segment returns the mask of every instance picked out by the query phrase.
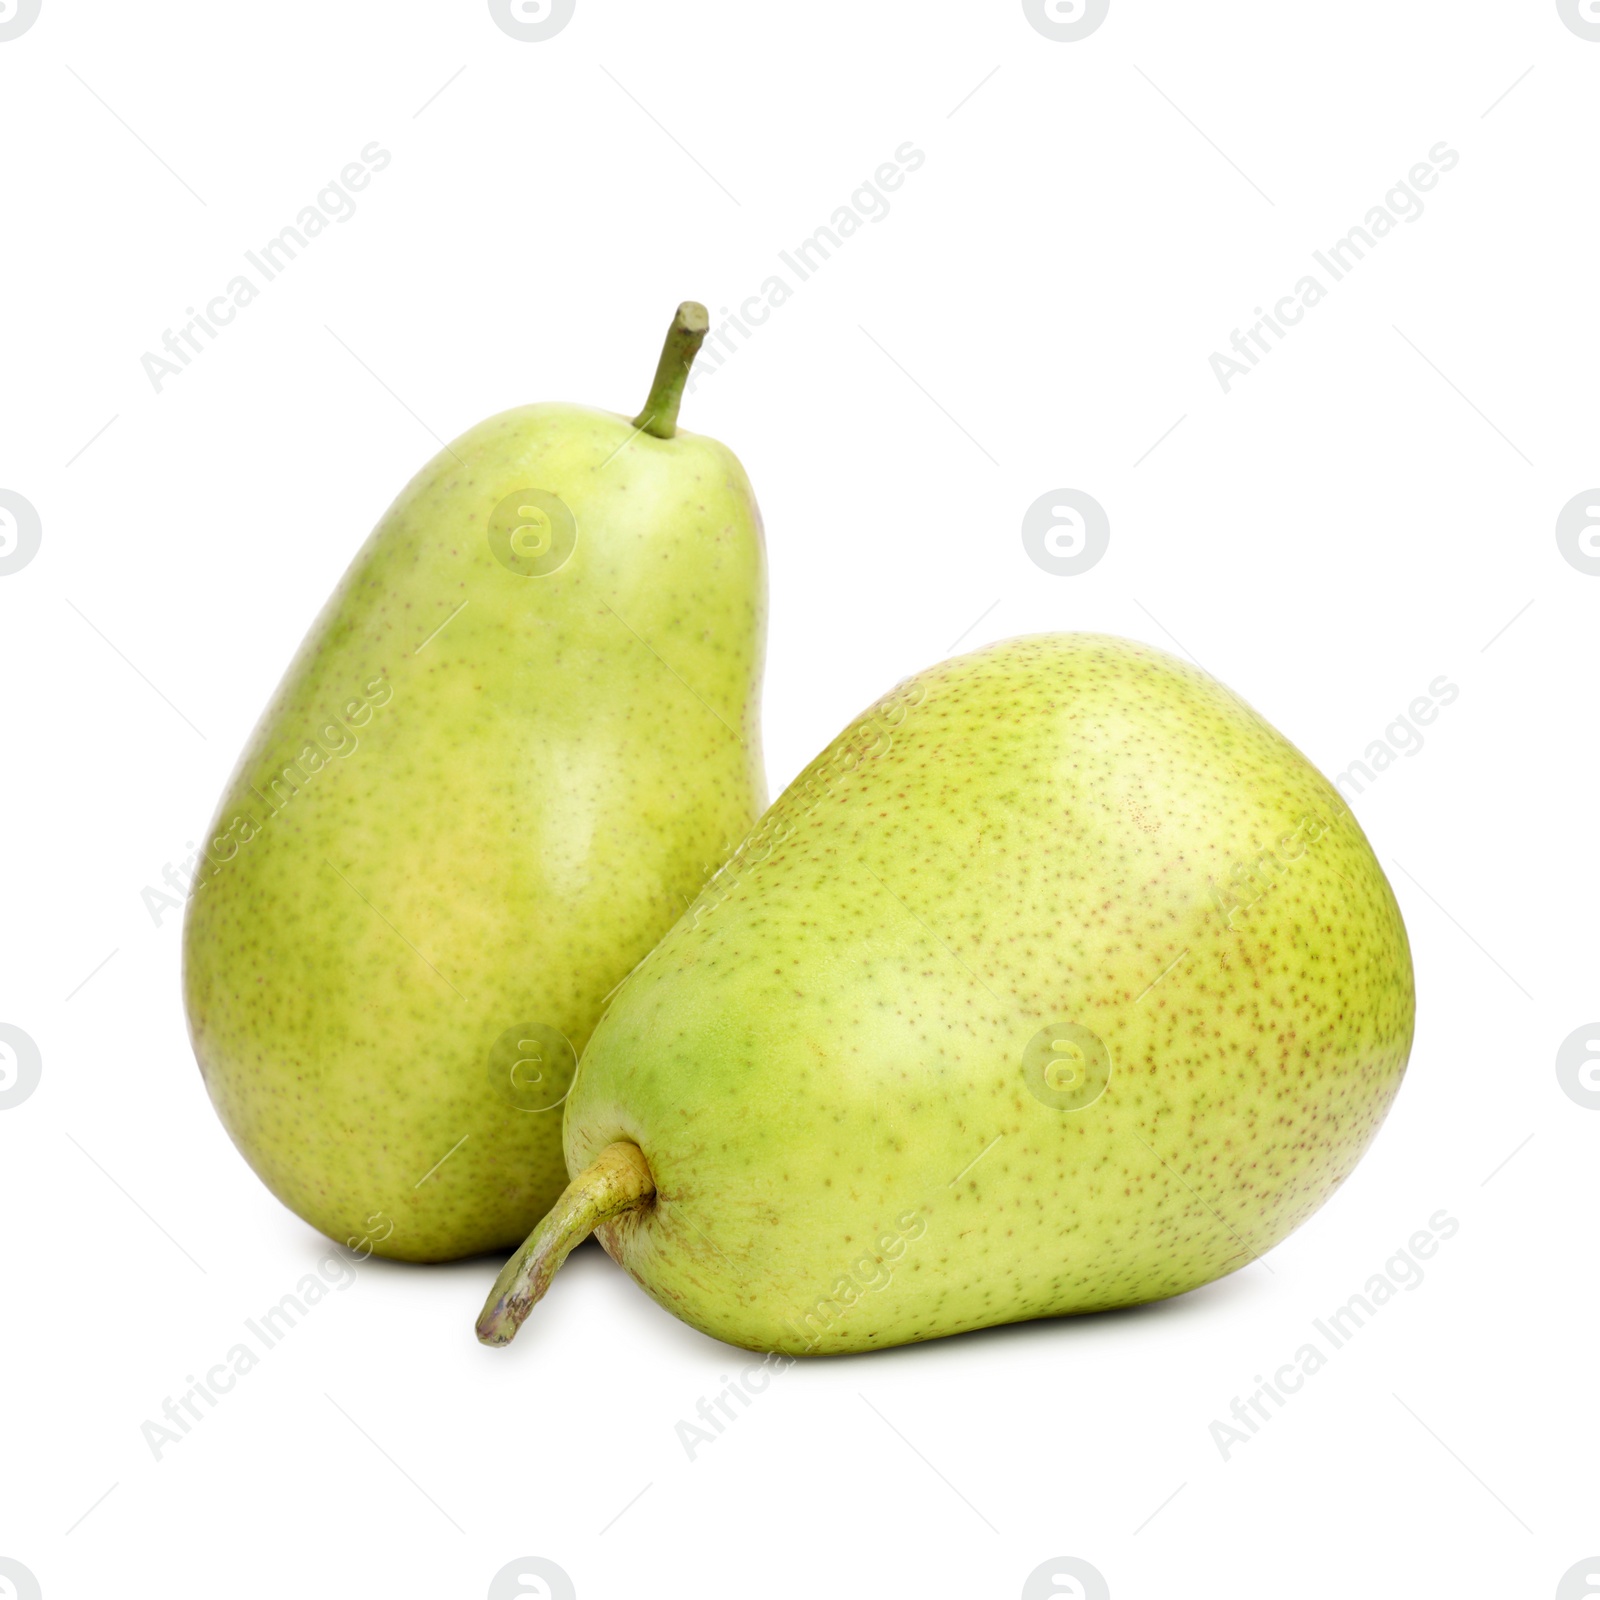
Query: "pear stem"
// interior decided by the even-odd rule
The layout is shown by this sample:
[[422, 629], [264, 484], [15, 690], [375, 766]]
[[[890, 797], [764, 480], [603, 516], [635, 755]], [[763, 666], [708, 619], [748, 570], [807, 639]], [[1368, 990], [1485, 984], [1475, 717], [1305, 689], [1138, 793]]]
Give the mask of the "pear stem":
[[679, 409], [685, 385], [694, 360], [709, 330], [709, 314], [701, 303], [689, 301], [681, 304], [668, 331], [651, 390], [644, 409], [633, 421], [634, 427], [659, 439], [672, 439], [675, 435]]
[[599, 1225], [648, 1202], [656, 1192], [652, 1173], [640, 1148], [629, 1140], [608, 1144], [593, 1164], [573, 1179], [544, 1218], [499, 1274], [476, 1324], [477, 1337], [483, 1344], [497, 1348], [509, 1343], [533, 1307], [543, 1296], [570, 1251]]

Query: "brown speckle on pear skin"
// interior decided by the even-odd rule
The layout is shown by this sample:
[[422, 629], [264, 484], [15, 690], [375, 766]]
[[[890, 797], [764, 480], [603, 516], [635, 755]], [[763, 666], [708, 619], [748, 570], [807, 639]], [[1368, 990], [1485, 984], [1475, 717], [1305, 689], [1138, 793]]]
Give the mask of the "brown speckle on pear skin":
[[[1407, 939], [1390, 886], [1344, 802], [1309, 762], [1238, 697], [1194, 668], [1141, 644], [1085, 634], [1016, 639], [930, 668], [864, 713], [784, 793], [691, 910], [620, 990], [589, 1047], [568, 1105], [565, 1140], [574, 1171], [619, 1137], [639, 1143], [660, 1189], [653, 1211], [609, 1225], [601, 1240], [647, 1290], [699, 1329], [750, 1348], [823, 1353], [890, 1346], [1010, 1321], [1106, 1309], [1176, 1295], [1248, 1264], [1312, 1214], [1351, 1172], [1397, 1092], [1411, 1044], [1415, 994]], [[1085, 1109], [1055, 1110], [1021, 1069], [1028, 1041], [1063, 1021], [1088, 1029], [1110, 1051], [1110, 1081]]]

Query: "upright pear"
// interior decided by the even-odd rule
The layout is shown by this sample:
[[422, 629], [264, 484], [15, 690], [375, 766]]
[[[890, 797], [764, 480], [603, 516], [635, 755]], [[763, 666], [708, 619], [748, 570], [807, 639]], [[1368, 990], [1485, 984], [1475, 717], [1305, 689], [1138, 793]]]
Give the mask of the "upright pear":
[[309, 633], [247, 746], [206, 837], [185, 924], [185, 995], [195, 1054], [224, 1126], [270, 1190], [304, 1219], [350, 1248], [408, 1260], [443, 1260], [517, 1243], [567, 1182], [561, 1147], [561, 1104], [604, 999], [675, 921], [765, 805], [757, 710], [765, 631], [765, 560], [760, 516], [745, 471], [725, 446], [675, 429], [682, 387], [707, 326], [704, 308], [687, 303], [673, 323], [646, 410], [636, 419], [562, 403], [523, 406], [485, 420], [430, 460], [382, 518]]
[[499, 1279], [478, 1327], [487, 1344], [508, 1340], [573, 1243], [588, 1230], [661, 1305], [708, 1334], [750, 1349], [812, 1354], [881, 1348], [1019, 1320], [1094, 1311], [1174, 1296], [1251, 1263], [1315, 1211], [1348, 1175], [1385, 1115], [1402, 1077], [1413, 1033], [1413, 966], [1396, 900], [1366, 840], [1337, 791], [1248, 705], [1203, 673], [1142, 644], [1071, 634], [1014, 640], [930, 668], [877, 703], [804, 771], [612, 1002], [583, 1059], [564, 1122], [572, 1185]]

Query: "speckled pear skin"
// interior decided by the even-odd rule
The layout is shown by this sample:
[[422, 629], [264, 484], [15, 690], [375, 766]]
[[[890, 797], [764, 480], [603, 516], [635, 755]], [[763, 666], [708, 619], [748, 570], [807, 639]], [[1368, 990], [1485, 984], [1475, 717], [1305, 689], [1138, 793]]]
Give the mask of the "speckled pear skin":
[[[599, 1230], [604, 1246], [657, 1301], [707, 1334], [750, 1349], [812, 1354], [883, 1348], [1013, 1321], [1120, 1307], [1179, 1294], [1248, 1264], [1312, 1214], [1349, 1174], [1395, 1097], [1412, 1040], [1415, 991], [1407, 938], [1391, 888], [1343, 800], [1311, 764], [1243, 701], [1201, 672], [1147, 646], [1104, 636], [1022, 637], [927, 669], [863, 714], [783, 794], [689, 912], [617, 993], [581, 1064], [564, 1120], [569, 1168], [578, 1172], [611, 1140], [635, 1140], [655, 1177], [656, 1199]], [[1031, 1040], [1051, 1047], [1061, 1021], [1091, 1030], [1110, 1052], [1105, 1092], [1080, 1110], [1057, 1109], [1064, 1079], [1023, 1068]]]
[[[757, 719], [766, 609], [764, 540], [752, 490], [735, 456], [716, 441], [681, 432], [664, 441], [611, 414], [568, 405], [531, 405], [492, 417], [447, 447], [414, 478], [378, 525], [307, 636], [250, 742], [218, 810], [185, 927], [185, 993], [194, 1049], [221, 1120], [257, 1173], [286, 1205], [335, 1240], [399, 1259], [437, 1261], [517, 1244], [564, 1186], [559, 1106], [528, 1110], [522, 1088], [507, 1097], [490, 1053], [504, 1032], [540, 1023], [582, 1051], [607, 996], [679, 916], [766, 803]], [[532, 487], [557, 496], [571, 511], [576, 542], [559, 570], [523, 576], [496, 557], [486, 525], [506, 497]]]

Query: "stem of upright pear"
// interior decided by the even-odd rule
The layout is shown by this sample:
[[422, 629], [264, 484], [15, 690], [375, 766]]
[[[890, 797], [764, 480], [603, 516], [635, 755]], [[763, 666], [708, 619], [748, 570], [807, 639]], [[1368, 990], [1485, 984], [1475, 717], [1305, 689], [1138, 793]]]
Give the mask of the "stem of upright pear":
[[691, 367], [709, 329], [709, 315], [704, 305], [691, 301], [681, 304], [669, 329], [646, 406], [634, 420], [633, 426], [660, 439], [674, 438], [682, 395]]
[[656, 1193], [653, 1176], [641, 1150], [630, 1141], [619, 1141], [606, 1146], [594, 1163], [573, 1179], [540, 1223], [499, 1274], [476, 1324], [477, 1339], [495, 1348], [509, 1343], [533, 1307], [543, 1296], [559, 1268], [573, 1249], [599, 1225], [647, 1203]]

